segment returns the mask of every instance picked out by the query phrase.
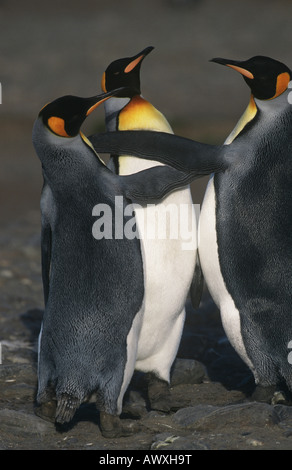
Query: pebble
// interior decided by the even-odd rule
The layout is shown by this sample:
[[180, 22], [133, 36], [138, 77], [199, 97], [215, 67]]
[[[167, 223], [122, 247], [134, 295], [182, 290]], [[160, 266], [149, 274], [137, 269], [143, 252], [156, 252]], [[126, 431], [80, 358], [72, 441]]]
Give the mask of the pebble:
[[194, 427], [199, 420], [209, 415], [216, 410], [221, 408], [211, 405], [198, 405], [194, 407], [189, 407], [183, 408], [179, 410], [175, 413], [173, 417], [173, 421], [183, 427]]
[[258, 403], [252, 402], [250, 403], [237, 404], [220, 407], [215, 407], [211, 405], [200, 405], [180, 410], [174, 415], [173, 420], [182, 426], [184, 426], [198, 431], [211, 432], [215, 431], [219, 429], [221, 431], [225, 429], [238, 428], [272, 426], [279, 422], [279, 418], [276, 412], [272, 406], [264, 403]]
[[18, 411], [9, 409], [2, 409], [0, 411], [1, 433], [12, 434], [14, 435], [15, 439], [22, 437], [26, 438], [31, 437], [38, 435], [45, 434], [50, 427], [52, 429], [53, 425], [48, 422], [41, 420], [33, 414], [27, 413], [22, 411]]
[[7, 269], [2, 269], [0, 272], [0, 276], [4, 278], [9, 279], [13, 278], [13, 272]]
[[178, 450], [182, 451], [189, 450], [209, 450], [208, 445], [201, 442], [194, 437], [185, 437], [173, 435], [170, 435], [166, 433], [162, 433], [157, 435], [156, 435], [153, 443], [151, 446], [151, 450], [167, 451], [174, 450]]
[[260, 441], [255, 439], [248, 439], [247, 442], [247, 444], [252, 445], [250, 446], [257, 447], [265, 445], [263, 443], [263, 442]]

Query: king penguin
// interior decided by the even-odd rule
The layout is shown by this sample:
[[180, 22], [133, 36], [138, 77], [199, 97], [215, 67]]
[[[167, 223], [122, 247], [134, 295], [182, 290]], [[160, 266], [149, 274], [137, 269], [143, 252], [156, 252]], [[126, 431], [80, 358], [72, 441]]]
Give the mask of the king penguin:
[[287, 360], [289, 352], [288, 345], [292, 337], [292, 217], [292, 108], [289, 99], [289, 85], [292, 75], [290, 70], [283, 63], [264, 56], [257, 56], [245, 61], [228, 60], [217, 58], [212, 61], [225, 65], [239, 72], [252, 91], [247, 109], [225, 142], [225, 160], [228, 168], [223, 172], [215, 173], [210, 179], [204, 199], [200, 217], [199, 246], [201, 265], [207, 285], [214, 300], [220, 309], [223, 325], [230, 342], [253, 373], [257, 387], [253, 397], [265, 401], [273, 400], [274, 392], [292, 390], [292, 367]]
[[[141, 238], [145, 281], [145, 311], [139, 339], [135, 369], [147, 374], [148, 381], [148, 398], [152, 409], [167, 411], [175, 404], [170, 401], [169, 385], [171, 368], [178, 350], [185, 318], [185, 304], [195, 270], [197, 243], [196, 218], [189, 185], [170, 194], [161, 202], [143, 207], [135, 205], [135, 213], [139, 234]], [[169, 133], [173, 132], [166, 118], [150, 103], [141, 95], [140, 82], [140, 69], [143, 60], [154, 48], [148, 47], [136, 55], [114, 61], [107, 68], [102, 77], [102, 90], [106, 92], [118, 87], [125, 87], [124, 93], [118, 97], [113, 97], [105, 102], [106, 131], [120, 131], [144, 129]], [[111, 157], [109, 166], [120, 175], [132, 174], [161, 164], [157, 162], [125, 155]]]
[[[179, 173], [169, 173], [170, 168], [156, 168], [134, 175], [122, 177], [115, 175], [103, 164], [87, 138], [79, 130], [88, 115], [104, 100], [119, 92], [115, 90], [109, 93], [89, 98], [66, 96], [58, 99], [43, 107], [33, 127], [33, 144], [41, 162], [45, 185], [41, 203], [42, 221], [42, 264], [45, 299], [45, 308], [39, 340], [38, 363], [38, 385], [36, 413], [42, 417], [61, 424], [71, 421], [80, 404], [95, 393], [100, 414], [100, 429], [105, 438], [128, 435], [136, 430], [132, 424], [118, 418], [121, 412], [123, 396], [134, 371], [138, 339], [144, 312], [144, 277], [140, 239], [114, 236], [95, 237], [93, 228], [96, 204], [101, 204], [104, 211], [106, 206], [112, 216], [109, 227], [115, 229], [115, 220], [121, 220], [124, 226], [130, 218], [125, 209], [132, 199], [151, 200], [163, 197], [166, 192], [176, 188]], [[186, 183], [182, 174], [182, 187]], [[120, 204], [115, 204], [118, 196]]]
[[195, 178], [207, 174], [211, 175], [204, 198], [199, 221], [199, 253], [202, 271], [209, 290], [221, 313], [222, 322], [229, 341], [253, 373], [256, 385], [253, 397], [258, 400], [272, 402], [282, 395], [289, 401], [291, 397], [292, 387], [291, 345], [292, 335], [292, 238], [292, 127], [291, 70], [284, 64], [266, 56], [256, 56], [244, 61], [229, 60], [218, 58], [211, 60], [229, 67], [240, 73], [251, 91], [250, 101], [244, 113], [223, 145], [207, 145], [177, 136], [148, 131], [116, 132], [109, 143], [108, 135], [97, 136], [93, 141], [101, 151], [103, 146], [120, 152], [125, 151], [140, 158], [154, 159], [191, 174]]

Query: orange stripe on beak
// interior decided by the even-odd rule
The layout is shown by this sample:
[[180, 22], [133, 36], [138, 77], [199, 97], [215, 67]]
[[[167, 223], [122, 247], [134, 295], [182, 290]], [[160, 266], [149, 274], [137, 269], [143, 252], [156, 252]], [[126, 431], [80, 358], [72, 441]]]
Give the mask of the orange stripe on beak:
[[232, 68], [237, 71], [241, 74], [250, 79], [254, 79], [254, 77], [252, 73], [245, 69], [241, 67], [229, 64], [226, 64], [227, 66]]
[[132, 61], [132, 62], [128, 64], [124, 70], [124, 73], [128, 73], [132, 71], [136, 66], [144, 57], [144, 55], [142, 55], [140, 56]]
[[113, 96], [108, 96], [104, 98], [96, 103], [87, 110], [86, 116], [88, 116], [93, 111], [102, 103], [108, 99], [112, 97]]

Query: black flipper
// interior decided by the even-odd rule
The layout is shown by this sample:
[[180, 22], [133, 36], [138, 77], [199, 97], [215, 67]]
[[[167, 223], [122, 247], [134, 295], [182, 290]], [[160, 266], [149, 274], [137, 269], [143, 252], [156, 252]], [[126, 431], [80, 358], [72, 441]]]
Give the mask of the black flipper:
[[193, 176], [193, 178], [211, 174], [217, 172], [223, 171], [227, 166], [225, 156], [226, 146], [218, 146], [201, 143], [186, 138], [163, 132], [149, 131], [119, 131], [93, 135], [89, 139], [97, 153], [109, 153], [119, 155], [131, 155], [145, 159], [152, 160], [156, 160], [162, 163], [170, 165], [178, 170], [189, 173]]
[[118, 174], [119, 174], [119, 167], [118, 156], [111, 156], [107, 165], [107, 166], [113, 173]]
[[156, 203], [172, 192], [180, 188], [187, 186], [194, 178], [190, 173], [179, 171], [174, 168], [167, 166], [156, 166], [131, 175], [119, 176], [120, 184], [123, 189], [125, 196], [133, 202], [141, 203], [141, 204], [149, 202]]
[[195, 269], [190, 289], [190, 296], [192, 305], [194, 309], [200, 308], [199, 307], [202, 296], [204, 284], [204, 278], [203, 273], [201, 267], [199, 255], [199, 251], [197, 250]]

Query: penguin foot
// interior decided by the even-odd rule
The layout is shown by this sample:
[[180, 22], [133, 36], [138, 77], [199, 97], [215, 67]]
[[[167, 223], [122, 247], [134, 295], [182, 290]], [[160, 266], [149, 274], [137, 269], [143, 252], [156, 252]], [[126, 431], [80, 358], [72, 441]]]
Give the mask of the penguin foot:
[[46, 402], [36, 406], [34, 410], [35, 414], [39, 417], [47, 421], [51, 422], [55, 422], [55, 417], [57, 405], [57, 403], [54, 399], [50, 401]]
[[274, 385], [269, 386], [257, 385], [254, 391], [251, 396], [251, 399], [255, 401], [266, 403], [271, 403], [272, 399], [273, 396], [276, 391], [276, 386]]
[[130, 420], [120, 420], [119, 416], [110, 414], [102, 411], [100, 411], [100, 429], [103, 437], [108, 438], [113, 438], [126, 437], [138, 432], [141, 430], [141, 426], [134, 421]]
[[160, 379], [154, 374], [149, 374], [148, 379], [148, 397], [150, 404], [151, 409], [159, 411], [167, 412], [171, 412], [171, 396], [168, 382], [164, 380]]
[[251, 400], [272, 404], [274, 405], [279, 404], [285, 404], [287, 405], [291, 403], [291, 402], [285, 391], [281, 390], [275, 385], [267, 386], [257, 385], [255, 390], [251, 396]]

